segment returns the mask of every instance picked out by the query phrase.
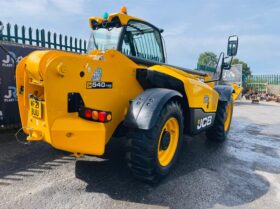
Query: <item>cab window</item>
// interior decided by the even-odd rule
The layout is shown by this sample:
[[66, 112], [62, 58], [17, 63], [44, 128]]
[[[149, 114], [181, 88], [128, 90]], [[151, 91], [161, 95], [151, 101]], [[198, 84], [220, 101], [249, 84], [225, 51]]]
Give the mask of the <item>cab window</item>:
[[142, 22], [130, 21], [126, 28], [124, 35], [121, 52], [127, 55], [133, 56], [144, 59], [159, 62], [164, 62], [163, 47], [162, 48], [161, 36], [158, 30]]

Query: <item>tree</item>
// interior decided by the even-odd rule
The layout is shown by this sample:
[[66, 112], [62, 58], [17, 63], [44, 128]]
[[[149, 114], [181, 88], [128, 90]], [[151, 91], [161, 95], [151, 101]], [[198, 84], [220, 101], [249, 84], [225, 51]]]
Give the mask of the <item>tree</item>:
[[215, 68], [217, 64], [218, 60], [217, 55], [215, 53], [211, 52], [205, 52], [201, 53], [198, 59], [198, 65], [207, 66], [213, 68]]

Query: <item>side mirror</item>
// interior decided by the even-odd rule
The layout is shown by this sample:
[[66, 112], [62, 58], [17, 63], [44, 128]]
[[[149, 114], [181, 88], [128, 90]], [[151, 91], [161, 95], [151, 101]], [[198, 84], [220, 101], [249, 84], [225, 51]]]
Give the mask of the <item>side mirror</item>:
[[238, 50], [238, 36], [230, 36], [228, 40], [227, 55], [227, 56], [232, 57], [236, 55]]

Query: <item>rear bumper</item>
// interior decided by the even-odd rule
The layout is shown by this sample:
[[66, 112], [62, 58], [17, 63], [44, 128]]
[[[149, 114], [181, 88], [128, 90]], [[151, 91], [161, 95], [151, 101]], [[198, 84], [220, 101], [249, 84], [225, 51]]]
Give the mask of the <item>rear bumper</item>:
[[106, 141], [106, 129], [105, 124], [87, 121], [79, 118], [63, 118], [55, 120], [55, 121], [50, 131], [51, 139], [50, 143], [54, 147], [58, 149], [74, 153], [88, 154], [95, 155], [100, 155], [104, 154]]

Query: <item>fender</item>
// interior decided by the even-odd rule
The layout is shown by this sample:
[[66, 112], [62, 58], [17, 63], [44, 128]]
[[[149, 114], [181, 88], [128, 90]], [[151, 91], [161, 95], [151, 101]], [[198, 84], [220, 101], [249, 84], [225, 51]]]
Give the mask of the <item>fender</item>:
[[172, 98], [176, 97], [183, 98], [182, 94], [177, 91], [168, 89], [160, 88], [152, 88], [146, 90], [134, 99], [131, 104], [130, 108], [126, 117], [124, 121], [124, 125], [129, 128], [135, 128], [144, 130], [148, 130], [152, 128], [156, 123], [157, 120], [160, 115], [160, 113], [166, 103]]
[[232, 93], [234, 92], [234, 88], [233, 90], [232, 86], [224, 85], [217, 85], [213, 88], [219, 93], [219, 101], [223, 101], [228, 102], [232, 100]]

